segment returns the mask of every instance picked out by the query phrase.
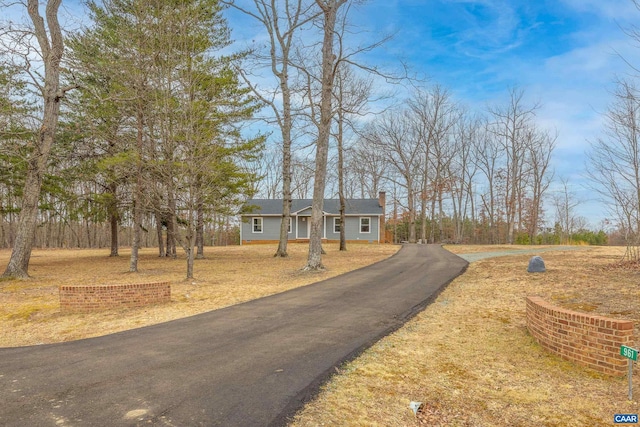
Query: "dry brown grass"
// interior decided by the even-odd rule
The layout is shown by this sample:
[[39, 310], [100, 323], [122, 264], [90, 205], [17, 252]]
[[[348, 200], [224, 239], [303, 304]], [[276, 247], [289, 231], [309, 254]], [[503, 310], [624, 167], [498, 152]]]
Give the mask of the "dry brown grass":
[[[626, 380], [606, 377], [564, 361], [542, 350], [526, 331], [524, 297], [534, 294], [568, 308], [633, 320], [640, 325], [640, 269], [612, 266], [623, 257], [624, 248], [590, 248], [578, 251], [545, 252], [546, 274], [530, 274], [525, 271], [530, 254], [488, 259], [471, 264], [467, 272], [452, 283], [436, 301], [403, 328], [375, 345], [354, 362], [346, 364], [299, 416], [293, 426], [611, 426], [614, 413], [640, 413], [639, 401], [628, 402]], [[299, 272], [305, 261], [306, 245], [292, 245], [289, 259], [273, 259], [274, 246], [208, 248], [207, 259], [196, 262], [196, 281], [184, 282], [185, 261], [158, 259], [154, 250], [143, 250], [139, 274], [128, 274], [128, 253], [116, 259], [105, 257], [105, 251], [72, 250], [34, 251], [29, 281], [0, 281], [0, 347], [70, 340], [99, 335], [178, 318], [264, 296], [326, 278], [390, 256], [398, 247], [371, 245], [351, 245], [347, 253], [339, 253], [336, 247], [327, 246], [327, 272], [310, 274]], [[131, 283], [165, 280], [172, 282], [173, 302], [167, 305], [94, 314], [60, 314], [57, 287], [62, 284], [94, 283]], [[515, 247], [450, 246], [456, 253], [511, 250]], [[425, 402], [417, 417], [408, 407], [411, 400]], [[640, 396], [639, 377], [636, 372], [634, 395]], [[8, 262], [9, 251], [1, 251], [0, 263]]]
[[[640, 375], [634, 374], [634, 401], [627, 401], [627, 379], [607, 377], [564, 361], [544, 351], [526, 331], [524, 298], [528, 295], [539, 295], [555, 304], [609, 316], [630, 319], [640, 324], [640, 270], [610, 267], [624, 254], [624, 248], [589, 248], [581, 251], [544, 252], [547, 273], [530, 274], [525, 271], [531, 254], [488, 259], [471, 264], [466, 273], [450, 284], [434, 303], [395, 333], [383, 339], [354, 361], [343, 366], [340, 373], [324, 386], [320, 395], [299, 414], [292, 426], [558, 426], [612, 426], [614, 413], [639, 413]], [[449, 249], [458, 253], [505, 249], [454, 246]], [[425, 402], [417, 417], [409, 408], [410, 401]]]
[[[326, 254], [323, 258], [327, 271], [310, 273], [300, 271], [306, 262], [307, 244], [289, 244], [290, 258], [274, 258], [275, 245], [206, 248], [206, 259], [195, 261], [195, 281], [185, 281], [186, 261], [180, 258], [175, 260], [159, 258], [155, 249], [146, 249], [141, 252], [138, 273], [128, 273], [129, 253], [122, 249], [120, 257], [109, 259], [107, 250], [35, 250], [32, 255], [29, 273], [33, 278], [26, 280], [0, 280], [0, 347], [48, 343], [92, 337], [171, 320], [219, 308], [273, 294], [328, 278], [385, 259], [397, 251], [399, 247], [390, 245], [349, 245], [347, 253], [338, 251], [337, 245], [325, 245]], [[127, 309], [91, 314], [60, 314], [58, 286], [66, 284], [105, 284], [150, 282], [170, 281], [172, 289], [172, 303], [137, 309]], [[0, 265], [6, 265], [11, 254], [8, 250], [0, 251]]]

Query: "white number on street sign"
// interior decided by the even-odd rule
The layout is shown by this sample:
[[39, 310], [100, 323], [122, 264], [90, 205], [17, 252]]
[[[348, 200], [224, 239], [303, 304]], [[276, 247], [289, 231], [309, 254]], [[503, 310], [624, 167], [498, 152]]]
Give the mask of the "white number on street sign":
[[629, 359], [636, 361], [638, 356], [638, 350], [625, 346], [621, 346], [620, 352], [620, 356], [621, 355]]

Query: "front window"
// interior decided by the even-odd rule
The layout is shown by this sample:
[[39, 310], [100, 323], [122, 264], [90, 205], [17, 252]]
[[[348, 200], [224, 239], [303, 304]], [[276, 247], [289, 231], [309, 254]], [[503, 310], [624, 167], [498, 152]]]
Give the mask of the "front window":
[[334, 218], [333, 226], [334, 230], [334, 233], [340, 233], [341, 231], [341, 218]]
[[252, 219], [252, 227], [253, 233], [262, 233], [263, 231], [263, 218], [259, 217], [256, 217]]
[[361, 217], [360, 220], [360, 233], [369, 233], [371, 232], [370, 225], [370, 218], [368, 217]]
[[287, 233], [291, 233], [292, 231], [292, 219], [290, 216], [288, 219]]

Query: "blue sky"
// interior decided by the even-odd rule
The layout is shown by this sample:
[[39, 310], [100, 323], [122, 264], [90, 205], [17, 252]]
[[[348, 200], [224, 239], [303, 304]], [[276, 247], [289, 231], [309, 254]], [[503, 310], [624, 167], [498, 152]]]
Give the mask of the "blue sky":
[[572, 190], [583, 202], [578, 209], [595, 227], [607, 215], [606, 208], [586, 186], [584, 175], [586, 150], [589, 140], [595, 140], [602, 130], [602, 114], [610, 103], [615, 78], [632, 74], [631, 68], [619, 57], [640, 65], [640, 48], [622, 31], [640, 20], [640, 13], [630, 0], [556, 0], [552, 1], [504, 0], [397, 0], [393, 1], [372, 1], [359, 8], [356, 20], [378, 33], [396, 33], [395, 38], [378, 51], [376, 60], [390, 66], [400, 58], [408, 62], [416, 73], [424, 73], [431, 81], [448, 87], [458, 100], [475, 110], [485, 110], [488, 105], [507, 102], [507, 88], [516, 87], [524, 90], [529, 103], [540, 102], [541, 107], [537, 112], [537, 121], [542, 127], [558, 130], [559, 136], [553, 161], [557, 176], [567, 178]]
[[[536, 112], [537, 125], [559, 134], [553, 160], [556, 178], [568, 179], [570, 190], [582, 202], [575, 213], [588, 219], [594, 228], [605, 218], [610, 217], [607, 208], [589, 188], [585, 176], [585, 151], [603, 130], [603, 114], [611, 101], [616, 77], [628, 77], [633, 71], [619, 55], [640, 66], [640, 48], [623, 32], [640, 20], [640, 13], [630, 0], [387, 0], [371, 0], [354, 8], [350, 13], [354, 40], [379, 40], [383, 35], [395, 34], [394, 38], [367, 56], [364, 61], [388, 71], [397, 70], [401, 61], [405, 61], [416, 75], [428, 78], [428, 84], [440, 84], [449, 89], [455, 98], [471, 110], [486, 111], [488, 106], [507, 103], [509, 87], [522, 89], [529, 104], [539, 103], [541, 107]], [[228, 13], [235, 40], [255, 40], [260, 38], [261, 29], [235, 13]], [[547, 219], [553, 221], [553, 208], [547, 205]], [[559, 185], [550, 187], [550, 192], [559, 191]], [[245, 3], [250, 0], [236, 0]]]
[[[610, 102], [616, 76], [628, 76], [633, 72], [619, 55], [640, 66], [640, 48], [622, 31], [640, 20], [640, 13], [630, 0], [370, 0], [352, 11], [352, 21], [359, 31], [354, 37], [375, 39], [395, 32], [395, 37], [368, 57], [367, 61], [388, 70], [397, 69], [400, 60], [407, 62], [416, 74], [428, 77], [430, 82], [446, 86], [458, 100], [473, 110], [484, 111], [488, 106], [506, 102], [508, 89], [513, 86], [523, 89], [530, 103], [539, 102], [542, 106], [537, 112], [538, 125], [559, 132], [558, 142], [553, 161], [557, 177], [567, 178], [572, 190], [582, 201], [579, 214], [589, 219], [593, 226], [607, 216], [606, 209], [586, 187], [584, 154], [589, 141], [598, 137], [603, 128], [602, 114]], [[236, 13], [227, 13], [236, 40], [255, 39], [261, 29]], [[73, 27], [82, 21], [84, 11], [78, 0], [64, 0], [61, 8], [64, 20]]]

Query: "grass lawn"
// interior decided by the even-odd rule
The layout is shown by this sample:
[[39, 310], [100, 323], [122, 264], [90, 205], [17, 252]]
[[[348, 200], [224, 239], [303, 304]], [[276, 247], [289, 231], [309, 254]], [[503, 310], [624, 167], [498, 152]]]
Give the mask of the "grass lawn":
[[[528, 295], [539, 295], [551, 302], [575, 310], [634, 320], [636, 345], [640, 344], [637, 326], [640, 322], [640, 269], [612, 267], [624, 254], [624, 248], [589, 248], [581, 251], [546, 252], [541, 254], [547, 267], [547, 273], [529, 275], [526, 271], [530, 254], [488, 259], [471, 264], [466, 273], [452, 282], [436, 301], [401, 329], [380, 341], [357, 359], [345, 365], [323, 388], [319, 396], [298, 415], [293, 426], [542, 426], [612, 426], [614, 413], [640, 413], [640, 376], [636, 367], [634, 378], [634, 401], [628, 401], [627, 379], [607, 377], [564, 361], [542, 349], [531, 337], [526, 328], [524, 299]], [[446, 248], [458, 253], [497, 250], [490, 247], [451, 246]], [[424, 406], [416, 417], [409, 407], [411, 401], [423, 402]]]
[[[195, 280], [186, 281], [186, 260], [180, 257], [176, 259], [158, 258], [156, 249], [141, 250], [138, 273], [129, 273], [129, 251], [121, 250], [121, 257], [108, 258], [108, 249], [94, 250], [33, 250], [29, 272], [32, 277], [27, 280], [0, 280], [0, 347], [50, 343], [92, 337], [176, 319], [262, 297], [305, 285], [365, 266], [386, 258], [397, 252], [399, 246], [385, 245], [351, 244], [346, 252], [340, 252], [337, 245], [323, 245], [327, 253], [322, 259], [327, 271], [310, 273], [299, 271], [305, 265], [308, 245], [292, 243], [289, 247], [289, 258], [273, 258], [277, 246], [267, 245], [212, 247], [205, 248], [206, 259], [196, 261], [194, 269]], [[156, 282], [169, 281], [172, 289], [172, 303], [136, 309], [125, 309], [92, 314], [60, 314], [58, 286], [66, 284], [111, 284]], [[10, 250], [2, 250], [0, 254], [0, 265], [6, 266], [10, 256]]]
[[[436, 301], [395, 333], [383, 339], [352, 362], [344, 365], [295, 419], [292, 426], [609, 426], [615, 413], [640, 413], [640, 374], [634, 373], [634, 401], [627, 401], [627, 379], [607, 377], [565, 361], [544, 351], [526, 331], [524, 297], [537, 294], [550, 302], [570, 309], [636, 321], [636, 349], [640, 343], [640, 267], [619, 264], [625, 249], [614, 247], [542, 253], [548, 272], [530, 275], [526, 270], [531, 253], [482, 260], [472, 263], [465, 274], [454, 280]], [[106, 257], [107, 250], [34, 250], [29, 281], [0, 281], [0, 347], [55, 342], [95, 336], [175, 319], [302, 286], [384, 259], [399, 249], [389, 245], [351, 245], [347, 253], [340, 253], [336, 246], [328, 245], [324, 262], [329, 270], [321, 273], [301, 273], [306, 257], [307, 245], [291, 245], [289, 259], [272, 258], [276, 247], [258, 246], [207, 248], [207, 259], [196, 261], [195, 281], [184, 281], [186, 260], [159, 259], [153, 249], [142, 251], [139, 274], [128, 273], [128, 252], [117, 258]], [[171, 304], [93, 314], [62, 314], [59, 310], [57, 287], [62, 284], [133, 283], [168, 280], [172, 286]], [[513, 250], [519, 247], [487, 247], [458, 245], [444, 247], [456, 253]], [[425, 403], [417, 416], [408, 408], [411, 400]], [[8, 262], [10, 251], [0, 251], [0, 264]]]

